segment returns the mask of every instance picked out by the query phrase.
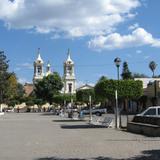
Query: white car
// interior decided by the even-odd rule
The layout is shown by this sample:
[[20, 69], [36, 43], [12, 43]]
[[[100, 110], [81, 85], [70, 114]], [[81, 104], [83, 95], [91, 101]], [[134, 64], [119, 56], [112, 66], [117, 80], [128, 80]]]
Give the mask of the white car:
[[146, 110], [139, 114], [137, 114], [137, 116], [141, 116], [154, 117], [160, 117], [160, 106], [152, 106], [146, 109]]

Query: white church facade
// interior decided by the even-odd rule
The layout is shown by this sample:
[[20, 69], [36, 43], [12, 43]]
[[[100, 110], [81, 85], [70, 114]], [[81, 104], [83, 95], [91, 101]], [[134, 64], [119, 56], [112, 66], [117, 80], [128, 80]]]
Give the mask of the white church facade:
[[[62, 79], [64, 84], [64, 88], [63, 88], [62, 92], [66, 94], [72, 94], [76, 93], [76, 81], [74, 67], [75, 67], [74, 64], [73, 60], [71, 59], [70, 50], [68, 50], [67, 57], [66, 61], [64, 62], [63, 67], [64, 70]], [[35, 60], [33, 65], [34, 67], [33, 84], [34, 84], [38, 81], [43, 79], [44, 76], [49, 76], [47, 75], [52, 74], [51, 70], [51, 66], [49, 62], [48, 62], [46, 67], [46, 71], [44, 71], [44, 63], [43, 59], [42, 59], [40, 54], [40, 50], [38, 48], [38, 56], [36, 60]]]

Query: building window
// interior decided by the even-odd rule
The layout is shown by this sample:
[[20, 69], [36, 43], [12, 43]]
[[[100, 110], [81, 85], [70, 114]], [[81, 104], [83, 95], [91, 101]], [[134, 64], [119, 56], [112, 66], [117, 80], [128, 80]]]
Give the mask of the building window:
[[41, 66], [38, 66], [37, 69], [38, 75], [41, 75], [42, 71], [42, 70]]
[[72, 83], [69, 83], [68, 86], [68, 90], [70, 94], [72, 91]]
[[67, 69], [67, 73], [71, 75], [72, 71], [72, 67], [70, 66], [68, 66]]

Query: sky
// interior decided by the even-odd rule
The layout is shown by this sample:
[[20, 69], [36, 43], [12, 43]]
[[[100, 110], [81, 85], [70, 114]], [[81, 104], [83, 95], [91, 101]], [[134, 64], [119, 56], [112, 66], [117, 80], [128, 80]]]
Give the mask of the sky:
[[117, 78], [117, 70], [113, 60], [117, 57], [121, 58], [120, 73], [122, 72], [123, 61], [127, 61], [130, 71], [134, 73], [142, 73], [152, 77], [152, 74], [148, 66], [150, 61], [155, 61], [157, 64], [155, 74], [160, 76], [160, 23], [159, 19], [160, 13], [160, 0], [84, 0], [4, 0], [0, 0], [0, 50], [3, 50], [10, 61], [9, 64], [9, 70], [16, 73], [18, 79], [20, 83], [32, 82], [33, 76], [33, 63], [37, 56], [38, 48], [40, 48], [41, 56], [47, 66], [48, 60], [50, 63], [53, 71], [57, 71], [63, 77], [63, 63], [67, 57], [67, 50], [70, 49], [71, 53], [71, 57], [75, 64], [75, 73], [78, 85], [85, 84], [83, 83], [95, 84], [101, 76], [106, 76], [115, 79]]

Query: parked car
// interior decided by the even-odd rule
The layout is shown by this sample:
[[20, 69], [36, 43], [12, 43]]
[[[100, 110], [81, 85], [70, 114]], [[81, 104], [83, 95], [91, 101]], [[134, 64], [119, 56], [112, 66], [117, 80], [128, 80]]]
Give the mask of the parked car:
[[[94, 114], [98, 116], [102, 116], [100, 115], [107, 113], [107, 109], [105, 108], [96, 108], [92, 107], [91, 111], [93, 115]], [[80, 112], [82, 112], [80, 113], [85, 115], [90, 113], [90, 111], [89, 107], [84, 107], [86, 108], [82, 108]]]
[[142, 116], [155, 117], [160, 117], [160, 106], [152, 106], [148, 108], [141, 113], [136, 115], [137, 116]]

